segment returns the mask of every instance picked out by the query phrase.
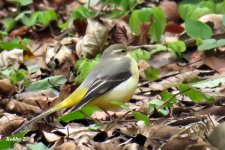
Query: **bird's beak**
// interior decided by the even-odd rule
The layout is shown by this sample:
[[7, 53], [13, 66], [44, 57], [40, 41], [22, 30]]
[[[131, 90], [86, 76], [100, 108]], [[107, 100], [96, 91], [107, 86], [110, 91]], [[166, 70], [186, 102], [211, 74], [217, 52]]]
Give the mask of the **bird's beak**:
[[131, 51], [137, 49], [142, 48], [142, 46], [128, 46], [128, 51]]

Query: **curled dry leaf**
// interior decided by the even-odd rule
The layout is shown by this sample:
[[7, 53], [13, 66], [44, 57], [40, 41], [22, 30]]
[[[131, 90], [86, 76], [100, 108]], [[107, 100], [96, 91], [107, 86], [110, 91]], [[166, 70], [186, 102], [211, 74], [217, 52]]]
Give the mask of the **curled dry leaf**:
[[13, 65], [16, 69], [19, 65], [19, 64], [23, 62], [23, 50], [19, 49], [14, 49], [10, 51], [4, 51], [0, 53], [0, 69], [3, 69], [8, 68], [6, 67]]
[[0, 80], [0, 95], [8, 95], [12, 94], [16, 92], [16, 87], [10, 83], [11, 82], [7, 79], [4, 79]]
[[21, 119], [15, 119], [13, 120], [12, 120], [8, 122], [3, 125], [0, 126], [0, 134], [1, 136], [5, 136], [9, 135], [16, 129], [25, 121]]
[[43, 134], [45, 138], [48, 142], [53, 142], [58, 140], [62, 137], [56, 134], [43, 131]]
[[11, 33], [10, 31], [9, 37], [14, 38], [18, 36], [22, 36], [26, 34], [29, 30], [29, 28], [28, 27], [24, 25], [25, 26], [18, 27], [20, 28], [14, 29]]
[[29, 104], [23, 103], [25, 102], [21, 102], [14, 100], [10, 100], [6, 106], [6, 109], [10, 111], [13, 111], [24, 114], [31, 112], [34, 113], [40, 113], [43, 111], [39, 108], [41, 107], [34, 106]]
[[76, 46], [76, 50], [77, 54], [79, 57], [83, 56], [88, 58], [92, 58], [96, 56], [99, 52], [101, 52], [104, 47], [105, 44], [107, 40], [108, 32], [107, 28], [101, 23], [98, 21], [89, 19], [88, 21], [88, 25], [87, 27], [85, 36], [79, 41], [78, 42]]
[[18, 116], [14, 114], [7, 113], [3, 113], [2, 115], [1, 113], [0, 124], [1, 125], [5, 124], [12, 120], [17, 119], [18, 119]]
[[223, 15], [221, 14], [208, 14], [206, 15], [205, 15], [199, 18], [199, 20], [205, 23], [207, 22], [211, 22], [215, 25], [214, 26], [215, 33], [218, 33], [225, 32], [225, 27], [222, 23], [222, 19]]
[[109, 36], [110, 42], [115, 43], [120, 43], [127, 44], [127, 45], [133, 42], [133, 36], [131, 30], [129, 26], [125, 21], [118, 19], [112, 19], [102, 18], [101, 20], [104, 22], [109, 31]]
[[75, 62], [75, 56], [72, 52], [68, 47], [63, 45], [63, 46], [56, 45], [56, 47], [54, 47], [48, 48], [46, 58], [46, 63], [56, 72], [53, 74], [58, 75], [63, 75], [68, 76], [70, 72], [70, 68], [72, 67]]

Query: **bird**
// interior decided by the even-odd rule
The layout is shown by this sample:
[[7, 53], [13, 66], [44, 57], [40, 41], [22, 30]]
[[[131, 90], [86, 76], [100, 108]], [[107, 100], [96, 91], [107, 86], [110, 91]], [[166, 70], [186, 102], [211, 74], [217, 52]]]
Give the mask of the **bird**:
[[139, 78], [139, 72], [137, 63], [135, 59], [130, 56], [129, 52], [132, 48], [122, 44], [113, 44], [104, 50], [101, 57], [99, 63], [95, 67], [84, 80], [76, 90], [65, 99], [56, 105], [40, 114], [28, 121], [23, 123], [19, 128], [12, 132], [12, 136], [18, 133], [28, 126], [45, 117], [57, 111], [65, 108], [69, 108], [73, 107], [71, 111], [75, 111], [86, 105], [93, 105], [98, 107], [104, 110], [116, 110], [119, 106], [111, 103], [114, 101], [120, 101], [126, 103], [131, 99], [134, 94], [138, 84]]

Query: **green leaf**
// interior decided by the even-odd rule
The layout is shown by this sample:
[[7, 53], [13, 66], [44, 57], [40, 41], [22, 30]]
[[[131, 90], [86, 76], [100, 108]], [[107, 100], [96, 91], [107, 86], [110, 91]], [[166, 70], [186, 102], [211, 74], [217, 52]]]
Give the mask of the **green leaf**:
[[10, 17], [8, 18], [6, 18], [2, 20], [2, 23], [5, 30], [3, 31], [7, 32], [11, 31], [14, 27], [16, 24], [16, 23], [15, 19], [14, 19]]
[[124, 102], [113, 100], [115, 101], [111, 101], [111, 103], [116, 105], [124, 109], [125, 110], [130, 111], [130, 109], [128, 105], [129, 104], [122, 103]]
[[171, 98], [172, 97], [173, 97], [170, 101], [165, 104], [165, 106], [171, 108], [172, 107], [174, 103], [176, 103], [177, 100], [175, 96], [174, 98], [172, 93], [171, 95], [171, 93], [167, 91], [163, 91], [161, 94], [161, 97], [163, 101], [165, 101]]
[[214, 39], [206, 39], [208, 40], [203, 40], [201, 45], [198, 46], [198, 50], [203, 51], [212, 49], [220, 47], [225, 45], [225, 39], [216, 40]]
[[14, 3], [17, 3], [22, 6], [25, 6], [30, 4], [33, 3], [33, 0], [6, 0]]
[[184, 42], [182, 41], [173, 41], [175, 42], [171, 42], [167, 43], [168, 48], [180, 55], [181, 55], [181, 53], [185, 52], [186, 48], [186, 46]]
[[195, 38], [208, 39], [212, 36], [212, 29], [207, 25], [199, 21], [195, 20], [187, 20], [189, 21], [185, 21], [185, 27], [187, 34], [191, 37], [195, 39]]
[[211, 88], [219, 86], [220, 84], [224, 84], [225, 82], [225, 76], [221, 76], [217, 77], [201, 81], [194, 83], [193, 83], [190, 85], [196, 88]]
[[22, 40], [18, 39], [20, 38], [16, 38], [10, 41], [0, 41], [0, 50], [11, 50], [15, 48], [22, 49], [22, 50], [26, 50], [27, 49], [26, 44], [27, 44], [26, 41]]
[[51, 21], [56, 20], [57, 20], [57, 15], [55, 11], [53, 10], [46, 10], [48, 11], [39, 12], [38, 18], [38, 22], [42, 24], [41, 25], [45, 27], [45, 26], [49, 25]]
[[99, 62], [100, 58], [99, 56], [95, 56], [97, 57], [94, 59], [90, 59], [84, 58], [80, 59], [77, 61], [76, 62], [75, 67], [74, 65], [74, 69], [77, 73], [77, 77], [76, 75], [75, 82], [77, 83], [81, 83], [86, 77], [94, 68]]
[[191, 19], [196, 20], [200, 18], [201, 16], [212, 13], [215, 13], [216, 9], [216, 3], [213, 1], [207, 1], [191, 0], [184, 0], [177, 6], [179, 6], [178, 8], [179, 14], [183, 20], [186, 20]]
[[36, 72], [40, 70], [41, 67], [37, 64], [35, 65], [28, 66], [28, 68], [27, 68], [29, 73], [31, 74]]
[[151, 38], [152, 40], [158, 42], [159, 44], [161, 37], [161, 36], [164, 32], [166, 25], [166, 19], [165, 15], [161, 9], [157, 7], [153, 8], [152, 7], [153, 22], [151, 23], [150, 30]]
[[82, 19], [86, 19], [94, 15], [95, 13], [88, 10], [89, 9], [84, 6], [81, 6], [79, 7], [75, 10], [72, 12], [72, 19], [74, 20], [79, 19], [84, 20]]
[[27, 132], [28, 131], [25, 131], [21, 132], [13, 136], [4, 137], [6, 138], [0, 140], [0, 149], [5, 150], [3, 149], [8, 149], [13, 148], [15, 143], [17, 143], [21, 141], [26, 141], [26, 138], [24, 136]]
[[222, 19], [222, 23], [224, 27], [225, 25], [225, 15], [223, 15]]
[[68, 122], [79, 119], [83, 119], [90, 116], [95, 112], [101, 110], [98, 107], [94, 106], [85, 106], [81, 108], [82, 109], [74, 112], [71, 112], [71, 113], [61, 116], [63, 117], [59, 117], [57, 120], [59, 121]]
[[[149, 113], [152, 113], [156, 107], [161, 105], [165, 102], [163, 101], [164, 100], [154, 99], [150, 101], [148, 105], [148, 109]], [[170, 113], [169, 112], [166, 108], [162, 107], [162, 108], [157, 109], [157, 113], [158, 111], [161, 115], [166, 116]]]
[[133, 10], [129, 19], [129, 24], [131, 28], [133, 34], [136, 36], [140, 35], [140, 25], [144, 24], [145, 23], [149, 23], [152, 15], [152, 12], [150, 8], [141, 8], [143, 9]]
[[51, 21], [57, 20], [57, 15], [55, 11], [53, 10], [47, 10], [45, 11], [37, 11], [33, 13], [32, 14], [30, 17], [25, 15], [21, 20], [23, 24], [27, 25], [29, 27], [33, 26], [37, 24], [39, 24], [43, 26], [44, 27], [50, 24]]
[[23, 6], [25, 6], [33, 3], [33, 0], [19, 0], [19, 3]]
[[150, 121], [149, 117], [148, 116], [143, 114], [139, 112], [133, 112], [133, 114], [136, 120], [140, 121], [144, 121], [145, 125], [149, 125]]
[[88, 127], [90, 131], [91, 130], [97, 130], [101, 128], [103, 126], [100, 124], [92, 124]]
[[20, 81], [25, 80], [28, 74], [29, 73], [25, 70], [21, 69], [20, 70], [16, 71], [18, 70], [13, 70], [9, 75], [9, 80], [10, 80], [12, 84], [16, 84]]
[[225, 6], [225, 1], [224, 0], [220, 2], [217, 2], [216, 5], [216, 13], [219, 14], [224, 14], [225, 12], [225, 8], [224, 10]]
[[151, 66], [152, 67], [147, 68], [144, 72], [147, 79], [148, 81], [149, 79], [149, 81], [158, 79], [158, 78], [160, 74], [159, 70], [158, 70], [155, 68]]
[[87, 117], [83, 114], [83, 113], [79, 111], [74, 111], [76, 112], [72, 112], [68, 114], [62, 116], [56, 119], [59, 121], [62, 121], [66, 123], [67, 123], [73, 120], [83, 119]]
[[56, 86], [62, 86], [66, 83], [67, 79], [63, 76], [61, 75], [57, 75], [59, 76], [53, 76], [37, 81], [30, 84], [26, 89], [28, 91], [36, 91], [45, 89], [50, 88]]
[[39, 142], [41, 143], [31, 144], [26, 144], [27, 147], [31, 150], [49, 150], [49, 148], [46, 148], [48, 147], [43, 144], [44, 143]]
[[137, 49], [131, 52], [130, 53], [131, 57], [133, 58], [138, 62], [141, 60], [147, 61], [147, 59], [148, 61], [151, 55], [151, 53], [147, 51], [139, 49]]
[[32, 17], [24, 16], [21, 20], [21, 22], [27, 26], [30, 27], [34, 26], [36, 24], [38, 16], [38, 13], [34, 13], [30, 16]]
[[[212, 97], [207, 95], [196, 89], [190, 85], [183, 84], [179, 84], [178, 87], [180, 91], [185, 91], [187, 92], [181, 93], [184, 95], [190, 98], [193, 102], [198, 103], [202, 100], [206, 100], [210, 103], [214, 102], [213, 101], [213, 98]], [[188, 91], [186, 91], [187, 89]]]

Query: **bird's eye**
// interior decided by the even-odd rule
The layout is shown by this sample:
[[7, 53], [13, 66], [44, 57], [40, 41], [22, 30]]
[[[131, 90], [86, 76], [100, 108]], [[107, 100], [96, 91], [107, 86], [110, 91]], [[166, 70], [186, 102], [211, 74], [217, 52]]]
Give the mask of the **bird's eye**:
[[124, 49], [120, 51], [124, 54], [126, 53], [126, 50], [125, 51]]

